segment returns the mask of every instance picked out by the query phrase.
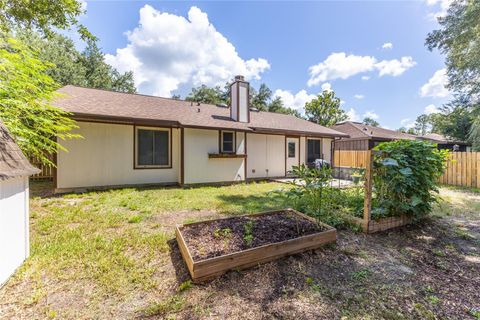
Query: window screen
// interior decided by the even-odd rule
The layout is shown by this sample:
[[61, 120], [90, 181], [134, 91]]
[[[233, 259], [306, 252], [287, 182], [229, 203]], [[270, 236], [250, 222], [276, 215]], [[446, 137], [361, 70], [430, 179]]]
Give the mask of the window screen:
[[320, 140], [318, 140], [308, 139], [308, 157], [307, 161], [308, 163], [312, 163], [317, 159], [321, 159], [321, 153]]
[[232, 132], [222, 132], [222, 152], [231, 153], [235, 152], [234, 151], [234, 133]]
[[169, 166], [169, 131], [163, 131], [143, 129], [138, 129], [137, 134], [137, 141], [138, 145], [137, 150], [137, 164], [140, 166]]
[[295, 148], [296, 146], [295, 142], [288, 142], [288, 157], [291, 158], [295, 158], [296, 154]]

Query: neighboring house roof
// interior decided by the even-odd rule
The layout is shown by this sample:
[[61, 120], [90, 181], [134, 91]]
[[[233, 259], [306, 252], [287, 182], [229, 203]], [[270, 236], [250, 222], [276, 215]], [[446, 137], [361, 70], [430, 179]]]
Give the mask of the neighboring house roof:
[[358, 122], [346, 121], [337, 124], [331, 127], [332, 129], [348, 134], [351, 139], [367, 139], [390, 140], [396, 140], [405, 139], [412, 140], [416, 139], [416, 136], [409, 134], [374, 126], [366, 125]]
[[20, 176], [25, 176], [34, 174], [40, 172], [40, 170], [32, 166], [22, 152], [2, 122], [0, 120], [0, 181]]
[[422, 140], [426, 140], [439, 144], [453, 144], [470, 145], [468, 142], [460, 141], [448, 138], [445, 136], [440, 134], [434, 133], [428, 133], [428, 134], [421, 136], [417, 137]]
[[136, 94], [123, 93], [68, 85], [58, 90], [62, 95], [53, 104], [74, 114], [74, 118], [86, 120], [92, 119], [141, 124], [149, 124], [185, 127], [210, 128], [238, 130], [256, 132], [287, 133], [329, 137], [346, 137], [345, 134], [290, 115], [268, 112], [250, 111], [250, 123], [237, 122], [231, 119], [229, 108], [208, 104], [199, 104], [181, 100]]

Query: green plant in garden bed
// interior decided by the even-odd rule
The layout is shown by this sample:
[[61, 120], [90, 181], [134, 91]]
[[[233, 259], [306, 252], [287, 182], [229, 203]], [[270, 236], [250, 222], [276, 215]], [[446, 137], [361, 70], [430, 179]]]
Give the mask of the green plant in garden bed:
[[429, 213], [432, 209], [432, 205], [436, 200], [435, 193], [438, 192], [437, 185], [438, 179], [443, 173], [449, 152], [445, 150], [438, 150], [436, 145], [424, 141], [406, 140], [381, 143], [375, 149], [374, 168], [373, 172], [374, 192], [372, 218], [378, 218], [406, 214], [415, 218], [419, 218]]
[[305, 165], [293, 166], [293, 174], [303, 183], [299, 184], [295, 182], [291, 182], [292, 188], [285, 190], [281, 190], [281, 194], [286, 197], [286, 203], [298, 210], [316, 218], [332, 226], [338, 227], [344, 224], [340, 212], [348, 209], [344, 207], [346, 202], [345, 196], [341, 190], [331, 187], [330, 183], [332, 179], [332, 169], [327, 167], [319, 168], [309, 168]]

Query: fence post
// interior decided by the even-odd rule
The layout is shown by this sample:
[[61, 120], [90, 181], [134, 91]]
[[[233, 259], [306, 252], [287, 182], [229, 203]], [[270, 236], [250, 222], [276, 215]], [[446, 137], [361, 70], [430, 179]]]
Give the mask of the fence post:
[[365, 175], [365, 182], [364, 187], [365, 191], [364, 200], [364, 209], [363, 228], [364, 232], [368, 233], [368, 229], [371, 218], [371, 210], [372, 190], [373, 180], [372, 182], [373, 166], [373, 150], [368, 150], [365, 164], [366, 168]]

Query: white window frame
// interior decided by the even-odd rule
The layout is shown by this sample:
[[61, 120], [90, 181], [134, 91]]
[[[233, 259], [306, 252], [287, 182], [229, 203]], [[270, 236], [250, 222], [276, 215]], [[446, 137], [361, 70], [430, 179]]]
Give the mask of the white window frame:
[[[172, 168], [172, 132], [171, 128], [155, 127], [135, 126], [134, 135], [134, 142], [135, 146], [134, 151], [134, 162], [135, 160], [134, 167], [136, 169], [161, 169]], [[139, 165], [138, 162], [138, 130], [160, 131], [164, 131], [168, 133], [168, 165]]]

